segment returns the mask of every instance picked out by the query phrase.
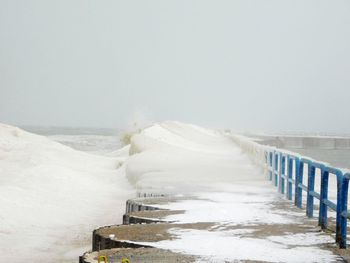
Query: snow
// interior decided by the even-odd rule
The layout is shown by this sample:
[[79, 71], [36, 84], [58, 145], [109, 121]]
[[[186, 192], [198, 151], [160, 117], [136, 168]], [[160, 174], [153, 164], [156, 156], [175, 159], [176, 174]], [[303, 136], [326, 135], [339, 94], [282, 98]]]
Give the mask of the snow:
[[[275, 192], [266, 190], [256, 187], [251, 187], [243, 185], [232, 185], [231, 193], [227, 192], [207, 193], [201, 193], [194, 195], [199, 200], [186, 200], [157, 206], [164, 209], [179, 210], [185, 210], [185, 214], [177, 214], [166, 217], [167, 220], [172, 221], [177, 221], [183, 223], [208, 222], [220, 223], [221, 225], [232, 226], [244, 224], [245, 225], [268, 224], [286, 224], [294, 222], [294, 216], [292, 217], [274, 212], [271, 211], [271, 203], [276, 200], [276, 196]], [[243, 188], [247, 189], [246, 193], [240, 193], [234, 192], [237, 188]]]
[[199, 128], [193, 128], [193, 125], [186, 125], [175, 122], [165, 122], [146, 129], [138, 135], [133, 136], [131, 143], [130, 151], [132, 155], [130, 158], [126, 169], [129, 180], [136, 186], [138, 190], [147, 192], [158, 191], [174, 192], [178, 194], [190, 192], [194, 190], [203, 189], [207, 190], [219, 183], [225, 183], [241, 181], [263, 181], [265, 178], [253, 166], [249, 158], [241, 154], [241, 150], [237, 147], [233, 147], [233, 142], [218, 132], [210, 131]]
[[226, 232], [213, 232], [201, 230], [187, 230], [174, 228], [169, 232], [176, 235], [178, 239], [174, 241], [162, 241], [152, 244], [159, 248], [170, 249], [176, 252], [189, 253], [187, 254], [202, 256], [198, 262], [219, 262], [245, 260], [275, 262], [331, 262], [335, 260], [335, 258], [330, 251], [321, 250], [317, 247], [318, 239], [322, 239], [322, 242], [332, 242], [330, 236], [318, 234], [315, 243], [310, 242], [307, 246], [302, 247], [290, 248], [283, 243], [272, 242], [268, 239], [248, 238], [242, 238], [239, 232], [237, 235], [231, 232], [228, 236]]
[[[175, 251], [200, 256], [203, 261], [217, 262], [241, 260], [254, 260], [278, 262], [330, 262], [336, 258], [331, 252], [319, 248], [320, 244], [335, 242], [328, 234], [316, 233], [272, 235], [262, 238], [255, 236], [255, 230], [249, 227], [263, 225], [285, 225], [293, 223], [302, 224], [303, 216], [295, 212], [287, 213], [282, 209], [275, 209], [273, 204], [281, 200], [274, 187], [267, 181], [262, 169], [254, 164], [251, 158], [228, 137], [219, 132], [177, 122], [165, 122], [148, 127], [132, 137], [130, 145], [112, 153], [100, 155], [77, 151], [42, 136], [32, 134], [11, 126], [0, 124], [0, 238], [0, 249], [4, 261], [21, 262], [28, 260], [42, 262], [60, 262], [76, 262], [77, 256], [83, 253], [91, 242], [91, 233], [94, 228], [105, 225], [115, 224], [121, 221], [126, 198], [135, 197], [135, 189], [141, 193], [158, 193], [173, 194], [193, 197], [190, 199], [162, 205], [163, 208], [185, 210], [184, 214], [172, 215], [167, 218], [181, 223], [212, 222], [214, 227], [206, 230], [188, 229], [172, 228], [171, 232], [177, 239], [151, 243], [150, 245]], [[56, 136], [56, 140], [72, 142], [72, 138]], [[84, 144], [85, 137], [79, 143]]]
[[[91, 246], [91, 233], [94, 228], [103, 225], [114, 224], [121, 221], [126, 199], [133, 197], [135, 193], [125, 177], [125, 150], [117, 157], [109, 157], [94, 155], [74, 150], [68, 147], [42, 136], [32, 134], [11, 126], [0, 123], [0, 249], [3, 261], [21, 262], [30, 260], [34, 262], [76, 262], [78, 256], [85, 252], [87, 247]], [[112, 213], [110, 207], [114, 208]]]
[[[332, 246], [335, 238], [329, 234], [318, 232], [294, 233], [286, 231], [280, 235], [274, 235], [267, 232], [262, 236], [254, 232], [264, 231], [266, 225], [297, 225], [304, 226], [305, 211], [291, 212], [273, 207], [274, 202], [281, 202], [272, 187], [261, 187], [257, 185], [252, 187], [239, 185], [230, 185], [230, 192], [211, 192], [194, 194], [197, 199], [173, 202], [158, 206], [165, 209], [178, 210], [185, 210], [186, 213], [168, 216], [163, 220], [176, 221], [173, 228], [169, 232], [178, 238], [177, 239], [144, 244], [183, 253], [198, 256], [205, 262], [219, 262], [245, 260], [254, 260], [272, 262], [332, 262], [337, 259], [330, 251], [319, 249], [326, 244]], [[176, 225], [181, 223], [195, 223], [198, 222], [211, 222], [216, 224], [208, 230], [186, 229], [177, 228]]]
[[[282, 198], [264, 175], [263, 170], [256, 166], [253, 161], [259, 162], [262, 153], [253, 149], [247, 154], [230, 139], [221, 133], [175, 122], [165, 122], [148, 128], [132, 138], [130, 150], [131, 156], [127, 164], [126, 170], [127, 176], [139, 191], [147, 193], [157, 192], [190, 195], [190, 199], [159, 205], [157, 207], [174, 210], [185, 210], [183, 214], [170, 215], [164, 219], [176, 222], [170, 232], [178, 239], [147, 243], [145, 244], [178, 252], [199, 256], [203, 262], [217, 262], [247, 260], [255, 260], [273, 262], [331, 262], [337, 258], [331, 252], [320, 248], [320, 244], [334, 243], [334, 238], [325, 233], [307, 233], [285, 234], [277, 236], [271, 234], [260, 238], [251, 227], [255, 227], [259, 230], [264, 230], [264, 225], [304, 225], [304, 211], [287, 213], [283, 207], [279, 209], [273, 205], [277, 203], [288, 208], [289, 203]], [[184, 229], [176, 227], [177, 223], [210, 222], [216, 224], [210, 229]], [[255, 154], [252, 159], [249, 153]]]

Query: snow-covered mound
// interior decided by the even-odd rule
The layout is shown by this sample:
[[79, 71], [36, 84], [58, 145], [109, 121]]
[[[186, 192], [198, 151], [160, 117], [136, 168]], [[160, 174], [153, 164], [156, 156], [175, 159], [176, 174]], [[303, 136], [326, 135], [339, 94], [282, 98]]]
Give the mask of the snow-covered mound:
[[1, 262], [22, 262], [30, 260], [34, 262], [76, 262], [79, 255], [90, 246], [91, 231], [97, 226], [116, 223], [121, 221], [124, 203], [127, 198], [135, 196], [125, 176], [123, 161], [125, 157], [125, 149], [120, 153], [114, 153], [114, 157], [108, 157], [93, 155], [77, 151], [42, 136], [35, 135], [5, 124], [0, 124], [0, 240]]
[[140, 134], [132, 136], [130, 151], [131, 156], [127, 165], [127, 176], [130, 181], [135, 184], [139, 191], [146, 192], [158, 192], [169, 193], [173, 191], [177, 193], [191, 191], [195, 188], [196, 190], [212, 188], [215, 185], [224, 183], [251, 180], [265, 180], [261, 173], [258, 173], [247, 156], [241, 153], [241, 151], [231, 140], [220, 133], [202, 128], [192, 125], [175, 122], [165, 122], [161, 124], [157, 124], [144, 130]]
[[[77, 262], [77, 256], [90, 249], [92, 230], [103, 225], [115, 224], [121, 221], [126, 199], [134, 197], [135, 193], [129, 182], [136, 186], [137, 190], [144, 193], [191, 194], [199, 199], [176, 203], [176, 209], [187, 211], [173, 220], [190, 223], [200, 221], [222, 223], [233, 226], [242, 225], [250, 220], [254, 223], [289, 224], [287, 213], [277, 214], [270, 213], [271, 203], [275, 201], [275, 188], [270, 188], [262, 173], [230, 138], [221, 133], [178, 122], [164, 122], [145, 129], [131, 138], [131, 145], [105, 156], [94, 155], [78, 151], [44, 137], [32, 134], [11, 126], [0, 124], [0, 242], [1, 262]], [[274, 255], [267, 257], [264, 252], [274, 245], [276, 249], [280, 249], [278, 261], [283, 261], [291, 254], [295, 257], [319, 254], [318, 262], [329, 262], [333, 256], [327, 251], [321, 255], [319, 250], [310, 249], [295, 255], [287, 245], [274, 244], [269, 240], [235, 237], [229, 230], [215, 233], [208, 230], [185, 232], [175, 232], [180, 238], [170, 243], [159, 242], [157, 246], [199, 256], [211, 256], [216, 253], [219, 261], [244, 259], [274, 261]], [[205, 240], [204, 246], [191, 246], [199, 240]], [[250, 247], [258, 247], [257, 253], [251, 253]], [[232, 245], [243, 253], [238, 254], [232, 249]], [[308, 240], [315, 238], [311, 235]]]
[[90, 249], [90, 237], [93, 229], [104, 225], [115, 224], [121, 221], [126, 199], [134, 197], [135, 193], [129, 182], [133, 183], [140, 192], [182, 193], [213, 189], [217, 186], [222, 188], [223, 184], [265, 179], [256, 170], [247, 156], [228, 138], [217, 132], [178, 122], [165, 122], [152, 126], [133, 136], [130, 145], [104, 156], [78, 151], [42, 136], [32, 134], [11, 126], [0, 124], [0, 248], [3, 261], [20, 262], [27, 260], [42, 262], [76, 262], [77, 256]]

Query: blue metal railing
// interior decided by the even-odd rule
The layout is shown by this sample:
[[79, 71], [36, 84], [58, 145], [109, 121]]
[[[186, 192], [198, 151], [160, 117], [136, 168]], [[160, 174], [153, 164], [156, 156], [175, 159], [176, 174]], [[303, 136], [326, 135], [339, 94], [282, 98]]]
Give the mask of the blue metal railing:
[[[346, 248], [347, 244], [347, 219], [350, 219], [350, 214], [347, 208], [350, 173], [343, 174], [341, 170], [326, 165], [322, 163], [305, 158], [298, 157], [292, 154], [274, 149], [275, 150], [265, 150], [265, 159], [268, 169], [269, 178], [277, 188], [281, 194], [285, 194], [289, 200], [293, 200], [293, 184], [294, 186], [294, 203], [297, 207], [302, 208], [303, 191], [306, 191], [306, 215], [311, 218], [314, 213], [314, 205], [315, 197], [319, 202], [319, 208], [318, 223], [322, 230], [328, 228], [328, 208], [336, 212], [336, 240], [340, 248]], [[332, 202], [328, 197], [328, 184], [330, 175], [335, 176], [337, 184], [337, 190], [336, 203]], [[320, 177], [320, 192], [315, 192], [315, 185], [316, 171], [319, 171]], [[304, 184], [304, 175], [307, 175], [307, 185]], [[307, 172], [304, 171], [307, 166]]]

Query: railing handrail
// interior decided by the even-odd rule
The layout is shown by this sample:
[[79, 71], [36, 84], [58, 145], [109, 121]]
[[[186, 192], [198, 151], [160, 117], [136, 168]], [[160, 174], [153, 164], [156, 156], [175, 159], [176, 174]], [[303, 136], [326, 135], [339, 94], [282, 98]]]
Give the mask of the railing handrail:
[[[313, 217], [314, 207], [314, 198], [318, 199], [320, 206], [318, 220], [321, 229], [326, 229], [328, 225], [327, 207], [336, 212], [336, 240], [340, 248], [346, 248], [347, 244], [347, 219], [350, 218], [350, 214], [347, 208], [348, 204], [348, 192], [350, 177], [350, 172], [347, 173], [325, 162], [318, 161], [286, 150], [279, 149], [275, 147], [258, 144], [243, 136], [237, 135], [231, 136], [238, 145], [244, 150], [252, 155], [255, 162], [263, 166], [269, 175], [269, 180], [273, 182], [281, 194], [285, 194], [285, 187], [287, 183], [287, 199], [293, 200], [293, 184], [294, 186], [294, 201], [296, 206], [302, 209], [302, 192], [307, 191], [306, 212], [307, 217]], [[328, 180], [330, 174], [335, 175], [337, 183], [337, 204], [328, 199]], [[320, 170], [321, 188], [319, 193], [315, 191], [315, 185], [316, 169]], [[306, 173], [307, 177], [307, 185], [303, 185], [304, 167], [306, 164], [308, 168]]]

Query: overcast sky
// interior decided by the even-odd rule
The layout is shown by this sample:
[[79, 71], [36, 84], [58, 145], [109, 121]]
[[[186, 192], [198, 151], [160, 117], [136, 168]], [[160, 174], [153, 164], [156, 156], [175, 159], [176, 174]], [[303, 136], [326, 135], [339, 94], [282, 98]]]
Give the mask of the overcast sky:
[[87, 126], [94, 127], [122, 127], [136, 115], [156, 121], [167, 120], [178, 120], [207, 126], [250, 130], [305, 131], [350, 133], [350, 1], [346, 0], [211, 0], [140, 0], [110, 1], [68, 0], [62, 1], [0, 0], [0, 122], [23, 125]]

